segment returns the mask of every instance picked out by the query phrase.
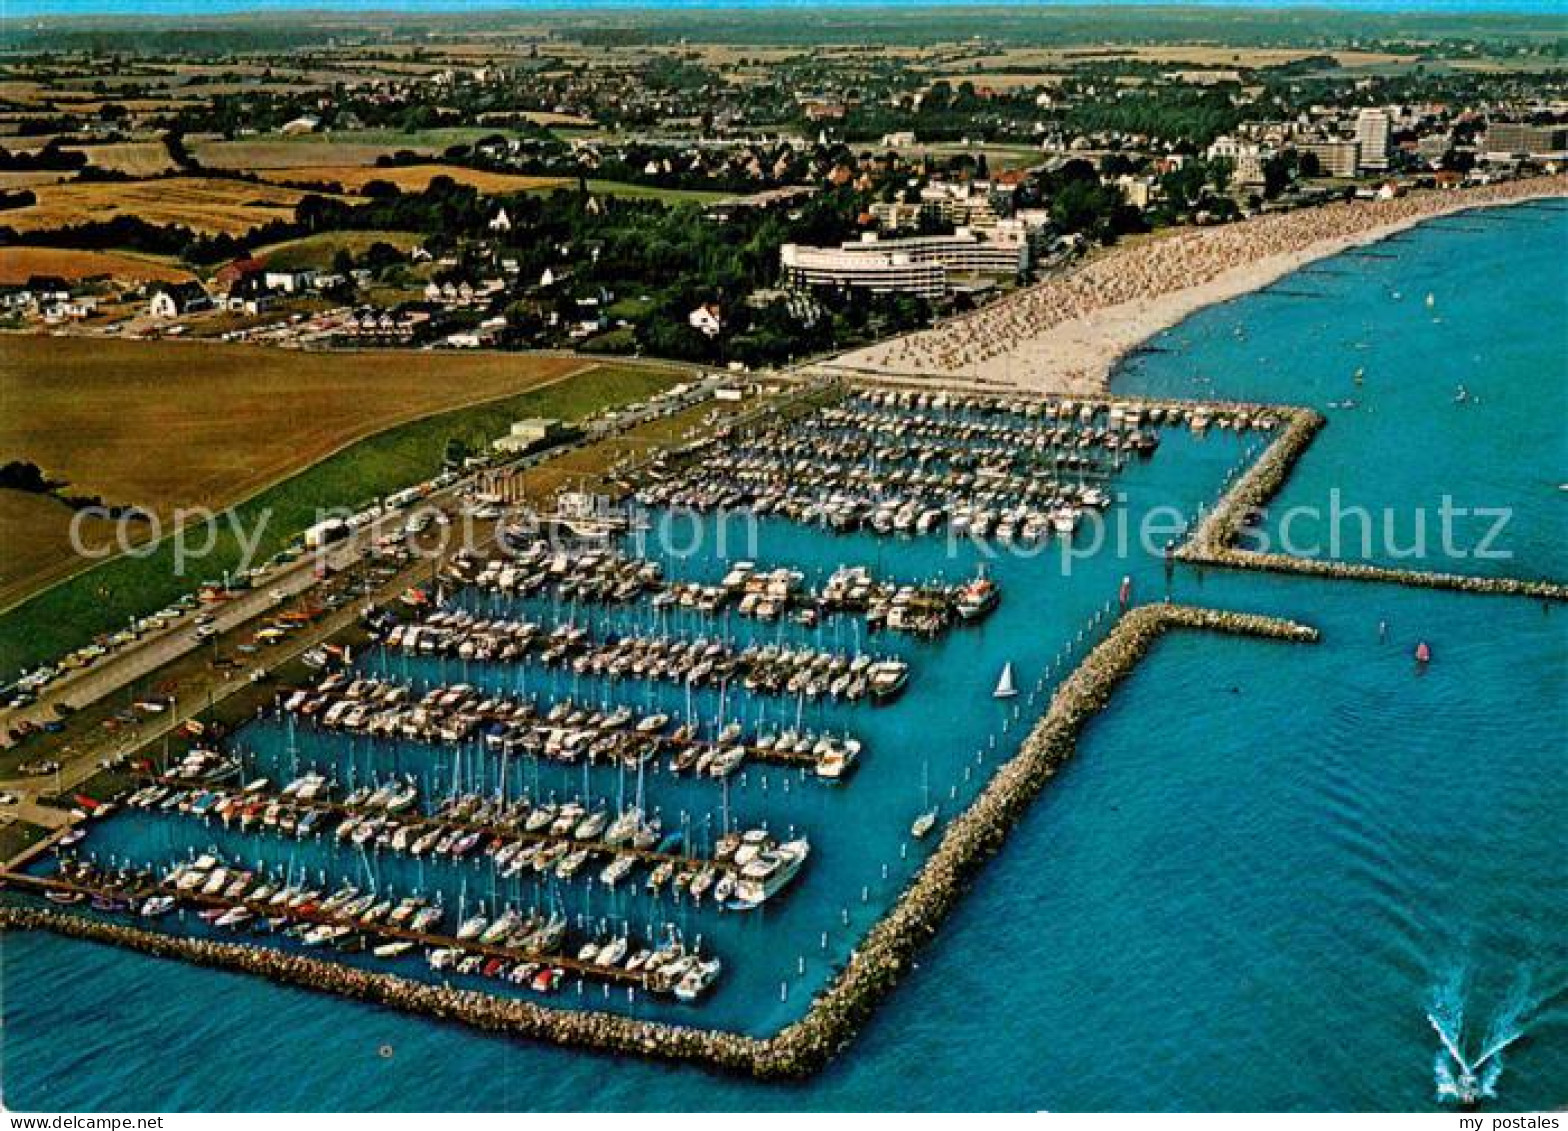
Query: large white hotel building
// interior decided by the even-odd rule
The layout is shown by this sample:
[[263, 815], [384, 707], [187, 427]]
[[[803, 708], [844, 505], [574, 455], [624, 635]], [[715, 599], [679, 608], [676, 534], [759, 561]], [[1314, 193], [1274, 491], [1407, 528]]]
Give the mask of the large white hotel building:
[[906, 293], [934, 299], [946, 294], [949, 275], [992, 275], [1017, 276], [1029, 268], [1029, 244], [1025, 232], [1003, 228], [984, 239], [962, 227], [953, 234], [882, 240], [869, 233], [859, 241], [848, 241], [836, 248], [785, 244], [781, 249], [781, 262], [788, 285], [805, 288], [862, 288], [877, 293]]

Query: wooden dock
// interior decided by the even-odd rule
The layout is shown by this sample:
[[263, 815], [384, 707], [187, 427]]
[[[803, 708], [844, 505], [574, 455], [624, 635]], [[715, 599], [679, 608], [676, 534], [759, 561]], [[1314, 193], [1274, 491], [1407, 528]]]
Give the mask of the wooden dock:
[[[781, 751], [776, 746], [764, 749], [753, 744], [735, 743], [720, 744], [698, 739], [680, 740], [666, 734], [639, 735], [632, 731], [611, 732], [627, 739], [629, 745], [645, 741], [653, 746], [657, 754], [670, 756], [695, 747], [720, 749], [740, 745], [745, 751], [747, 761], [815, 772], [819, 759], [811, 752]], [[383, 738], [389, 741], [419, 741], [428, 744], [453, 744], [455, 740], [428, 733], [411, 738], [404, 734], [381, 736], [317, 723], [313, 716], [298, 716], [317, 725], [318, 729], [330, 732], [335, 731], [357, 737]], [[474, 717], [485, 723], [506, 722], [525, 727], [533, 733], [551, 729], [553, 725], [540, 718], [518, 721], [488, 712], [475, 713]], [[432, 716], [426, 731], [436, 731], [451, 715]], [[574, 762], [560, 759], [550, 759], [544, 754], [528, 755], [568, 766]], [[336, 699], [349, 699], [327, 691]], [[671, 772], [680, 775], [686, 774], [671, 767]], [[386, 684], [394, 681], [378, 676]]]

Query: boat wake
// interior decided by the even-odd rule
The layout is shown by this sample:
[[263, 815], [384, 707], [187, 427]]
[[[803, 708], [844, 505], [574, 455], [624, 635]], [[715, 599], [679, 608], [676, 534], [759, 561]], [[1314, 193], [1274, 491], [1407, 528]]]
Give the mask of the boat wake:
[[1465, 1012], [1469, 986], [1468, 970], [1460, 966], [1433, 989], [1426, 1015], [1440, 1042], [1434, 1061], [1434, 1078], [1437, 1100], [1470, 1106], [1482, 1099], [1495, 1099], [1497, 1086], [1504, 1069], [1504, 1051], [1523, 1038], [1539, 1002], [1532, 989], [1528, 971], [1521, 972], [1497, 1012], [1486, 1026], [1476, 1053], [1466, 1052]]

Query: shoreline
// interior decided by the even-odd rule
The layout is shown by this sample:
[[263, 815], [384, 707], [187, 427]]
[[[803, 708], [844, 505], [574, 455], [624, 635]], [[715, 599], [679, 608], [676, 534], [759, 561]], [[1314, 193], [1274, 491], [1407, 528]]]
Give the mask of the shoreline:
[[[1315, 262], [1382, 241], [1435, 219], [1470, 211], [1568, 197], [1568, 174], [1461, 190], [1422, 190], [1388, 201], [1344, 202], [1217, 227], [1186, 229], [1161, 242], [1126, 245], [1074, 266], [1063, 276], [1047, 280], [943, 325], [864, 348], [820, 364], [821, 369], [859, 378], [900, 378], [1000, 392], [1017, 391], [1074, 395], [1109, 392], [1114, 370], [1129, 354], [1200, 310], [1256, 292]], [[1271, 238], [1291, 243], [1310, 234], [1304, 243], [1228, 265], [1213, 262]], [[1128, 283], [1140, 258], [1159, 260], [1152, 270], [1144, 269]], [[1197, 278], [1188, 285], [1166, 286], [1174, 278]], [[1072, 317], [1060, 316], [1064, 307], [1082, 309]]]

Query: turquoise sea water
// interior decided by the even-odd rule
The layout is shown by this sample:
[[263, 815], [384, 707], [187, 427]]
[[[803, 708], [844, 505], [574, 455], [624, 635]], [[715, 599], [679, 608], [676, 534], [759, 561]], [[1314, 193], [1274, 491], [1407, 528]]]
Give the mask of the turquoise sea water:
[[[1299, 617], [1323, 628], [1321, 646], [1297, 647], [1183, 634], [1163, 642], [1123, 689], [906, 982], [824, 1076], [802, 1085], [765, 1085], [509, 1041], [247, 979], [42, 936], [8, 936], [4, 954], [4, 1099], [11, 1108], [1041, 1108], [1431, 1108], [1436, 1040], [1425, 1015], [1434, 997], [1464, 998], [1475, 1047], [1500, 1014], [1520, 1014], [1499, 1082], [1500, 1107], [1549, 1107], [1568, 1100], [1568, 859], [1561, 837], [1567, 612], [1533, 602], [1180, 570], [1171, 585], [1177, 599]], [[1158, 561], [1078, 561], [1067, 578], [1054, 560], [996, 563], [1007, 597], [993, 622], [932, 645], [897, 644], [915, 668], [909, 695], [885, 711], [845, 711], [842, 722], [867, 738], [868, 759], [854, 782], [835, 792], [773, 776], [764, 802], [760, 774], [735, 790], [733, 804], [808, 827], [820, 852], [789, 899], [766, 919], [713, 926], [732, 956], [766, 933], [770, 952], [739, 960], [700, 1019], [764, 1032], [795, 1015], [911, 865], [894, 848], [916, 807], [922, 755], [939, 787], [967, 790], [962, 772], [995, 735], [1009, 743], [988, 688], [1001, 658], [1036, 677], [1128, 572], [1144, 600], [1165, 588]], [[1198, 315], [1129, 367], [1124, 387], [1191, 391], [1194, 372], [1210, 375], [1221, 394], [1310, 402], [1303, 369], [1246, 358], [1247, 344], [1304, 323], [1363, 318], [1366, 294], [1347, 282], [1318, 300], [1263, 294]], [[1424, 311], [1434, 245], [1474, 266], [1464, 314], [1440, 294], [1433, 310], [1493, 324], [1565, 281], [1561, 258], [1538, 258], [1540, 246], [1563, 236], [1562, 217], [1536, 207], [1486, 225], [1437, 224], [1387, 246], [1399, 259], [1338, 258], [1317, 270], [1374, 271]], [[1121, 476], [1130, 514], [1211, 498], [1244, 452], [1230, 434], [1169, 436], [1155, 459]], [[940, 542], [836, 539], [769, 522], [757, 556], [818, 571], [861, 560], [900, 575], [961, 571]], [[1533, 353], [1520, 342], [1561, 333], [1548, 311], [1512, 328], [1480, 409], [1562, 396], [1563, 357]], [[1555, 431], [1516, 432], [1495, 475], [1541, 528], [1555, 512], [1526, 505], [1526, 466], [1561, 465], [1561, 413]], [[1403, 418], [1476, 454], [1476, 417], [1411, 397]], [[1361, 479], [1399, 502], [1421, 456], [1381, 437], [1377, 474]], [[1393, 389], [1418, 386], [1426, 369], [1395, 350], [1366, 370]], [[167, 821], [154, 832], [113, 821], [99, 833], [144, 848], [152, 837], [212, 839]], [[1546, 538], [1520, 573], [1564, 576], [1561, 543]], [[1376, 415], [1349, 412], [1322, 435], [1354, 448], [1349, 432]], [[1438, 659], [1422, 674], [1409, 660], [1415, 640], [1429, 640]], [[247, 738], [278, 758], [287, 738], [258, 727]], [[1309, 272], [1275, 291], [1319, 286]]]
[[[1168, 396], [1211, 396], [1308, 404], [1324, 413], [1328, 421], [1261, 526], [1274, 545], [1288, 532], [1295, 553], [1454, 573], [1543, 578], [1560, 565], [1568, 530], [1568, 382], [1563, 379], [1568, 347], [1568, 292], [1562, 266], [1568, 255], [1568, 203], [1552, 201], [1455, 215], [1306, 268], [1244, 299], [1210, 307], [1155, 338], [1123, 367], [1118, 388]], [[1443, 551], [1444, 498], [1456, 512], [1451, 522], [1454, 556]]]

